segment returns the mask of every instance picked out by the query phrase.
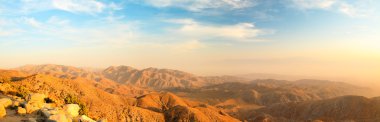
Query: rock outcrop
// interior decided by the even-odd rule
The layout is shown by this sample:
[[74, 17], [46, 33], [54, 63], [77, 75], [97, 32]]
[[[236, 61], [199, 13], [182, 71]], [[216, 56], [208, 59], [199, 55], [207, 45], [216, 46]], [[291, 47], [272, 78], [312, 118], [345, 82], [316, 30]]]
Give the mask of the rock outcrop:
[[[85, 115], [81, 115], [80, 117], [76, 117], [79, 115], [80, 106], [76, 104], [66, 104], [58, 106], [53, 106], [52, 104], [54, 103], [46, 103], [45, 100], [47, 98], [46, 95], [38, 93], [32, 93], [26, 96], [26, 98], [22, 98], [15, 96], [9, 95], [2, 98], [0, 98], [0, 118], [5, 118], [6, 120], [7, 114], [6, 112], [8, 108], [5, 106], [9, 106], [16, 101], [20, 99], [25, 99], [25, 104], [13, 105], [12, 107], [14, 108], [9, 108], [9, 111], [14, 111], [21, 117], [19, 118], [27, 117], [31, 117], [33, 118], [28, 118], [22, 119], [23, 121], [34, 122], [40, 121], [53, 122], [70, 122], [74, 121], [79, 122], [94, 122], [96, 121], [90, 118]], [[11, 120], [9, 121], [17, 121], [15, 120], [9, 119]], [[13, 117], [16, 115], [12, 115]], [[3, 96], [1, 93], [0, 95]]]

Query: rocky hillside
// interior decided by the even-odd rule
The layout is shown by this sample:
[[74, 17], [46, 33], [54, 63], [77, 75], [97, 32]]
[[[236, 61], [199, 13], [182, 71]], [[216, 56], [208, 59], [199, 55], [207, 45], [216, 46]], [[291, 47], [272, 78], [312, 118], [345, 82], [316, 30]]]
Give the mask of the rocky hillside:
[[104, 74], [105, 77], [115, 81], [119, 83], [135, 85], [135, 86], [144, 87], [149, 87], [157, 89], [170, 88], [189, 88], [202, 86], [204, 82], [203, 80], [191, 74], [175, 70], [163, 69], [149, 68], [141, 70], [138, 70], [130, 67], [124, 66], [120, 66], [116, 67], [110, 67], [104, 70], [102, 74]]
[[330, 98], [347, 95], [363, 95], [367, 94], [371, 92], [369, 89], [352, 85], [346, 83], [325, 81], [308, 80], [294, 81], [296, 82], [277, 80], [273, 80], [269, 79], [267, 80], [256, 80], [249, 83], [229, 82], [216, 85], [207, 86], [195, 89], [174, 90], [171, 92], [177, 93], [184, 97], [190, 98], [196, 100], [208, 102], [211, 104], [216, 104], [224, 102], [232, 99], [246, 103], [260, 105], [264, 106], [279, 103], [318, 100]]
[[115, 82], [126, 85], [131, 88], [134, 87], [134, 89], [143, 88], [147, 88], [159, 90], [160, 89], [187, 88], [198, 88], [202, 86], [212, 85], [227, 82], [231, 82], [244, 81], [244, 79], [236, 77], [230, 76], [221, 76], [205, 77], [201, 77], [188, 73], [181, 71], [168, 69], [164, 69], [150, 68], [140, 70], [127, 66], [111, 66], [104, 70], [100, 71], [94, 71], [68, 66], [48, 64], [46, 65], [28, 65], [20, 67], [15, 69], [20, 71], [23, 73], [31, 75], [32, 74], [43, 74], [52, 76], [60, 78], [73, 79], [79, 79], [94, 80], [102, 84], [113, 84], [109, 82]]
[[[126, 95], [113, 93], [103, 89], [93, 84], [98, 82], [97, 81], [85, 80], [78, 78], [73, 79], [63, 78], [58, 78], [50, 75], [38, 74], [27, 76], [24, 77], [18, 76], [17, 80], [12, 78], [16, 76], [8, 76], [8, 81], [0, 83], [0, 91], [7, 95], [19, 96], [20, 98], [25, 99], [28, 94], [35, 93], [45, 94], [49, 100], [51, 102], [58, 105], [62, 105], [74, 103], [79, 105], [83, 113], [84, 114], [95, 120], [105, 118], [111, 121], [172, 121], [181, 120], [185, 121], [196, 120], [234, 121], [238, 121], [222, 111], [216, 108], [202, 104], [185, 100], [170, 93], [151, 93], [138, 97], [131, 97]], [[41, 107], [35, 109], [35, 111], [43, 111]], [[121, 84], [116, 84], [119, 86], [124, 86]], [[7, 73], [11, 71], [3, 71]], [[4, 74], [1, 71], [0, 74]]]
[[240, 82], [218, 84], [194, 89], [183, 89], [169, 90], [172, 92], [180, 96], [181, 97], [191, 99], [191, 100], [204, 102], [222, 109], [227, 112], [231, 115], [240, 119], [244, 120], [248, 118], [241, 116], [245, 113], [252, 111], [259, 108], [276, 104], [294, 102], [311, 101], [327, 99], [347, 95], [366, 95], [372, 91], [364, 88], [351, 85], [346, 83], [325, 81], [309, 80], [291, 81], [273, 80], [267, 79], [269, 80], [256, 80], [249, 83], [238, 83]]
[[58, 65], [51, 64], [47, 64], [43, 65], [27, 65], [20, 67], [14, 69], [28, 74], [42, 74], [54, 76], [60, 78], [67, 78], [69, 79], [82, 78], [94, 80], [101, 80], [101, 74], [90, 70], [86, 70], [82, 68], [78, 68], [70, 66]]
[[314, 101], [298, 102], [293, 102], [273, 105], [256, 110], [251, 113], [245, 113], [252, 116], [247, 116], [247, 118], [256, 118], [256, 115], [267, 115], [267, 119], [277, 120], [298, 121], [310, 120], [331, 121], [345, 121], [368, 122], [376, 122], [380, 121], [380, 98], [368, 98], [360, 96], [343, 96], [341, 97], [334, 98], [323, 100]]

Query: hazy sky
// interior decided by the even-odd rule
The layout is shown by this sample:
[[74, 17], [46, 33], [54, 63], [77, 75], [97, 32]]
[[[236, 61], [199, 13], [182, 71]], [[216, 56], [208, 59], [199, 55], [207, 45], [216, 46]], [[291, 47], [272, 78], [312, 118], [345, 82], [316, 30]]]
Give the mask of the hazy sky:
[[357, 78], [361, 80], [376, 80], [380, 78], [380, 0], [374, 0], [114, 0], [98, 0], [0, 0], [0, 67], [9, 68], [27, 64], [59, 64], [88, 67], [106, 67], [112, 65], [127, 65], [139, 68], [153, 67], [178, 69], [201, 75], [237, 74], [254, 73], [267, 73], [332, 77], [344, 77]]

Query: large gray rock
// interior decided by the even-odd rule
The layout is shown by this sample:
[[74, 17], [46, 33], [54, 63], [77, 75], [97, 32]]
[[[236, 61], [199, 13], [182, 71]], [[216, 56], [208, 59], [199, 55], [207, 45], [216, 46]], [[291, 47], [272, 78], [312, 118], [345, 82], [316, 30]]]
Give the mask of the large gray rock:
[[40, 110], [41, 113], [43, 117], [48, 118], [52, 115], [58, 114], [59, 112], [60, 111], [56, 108], [44, 108]]

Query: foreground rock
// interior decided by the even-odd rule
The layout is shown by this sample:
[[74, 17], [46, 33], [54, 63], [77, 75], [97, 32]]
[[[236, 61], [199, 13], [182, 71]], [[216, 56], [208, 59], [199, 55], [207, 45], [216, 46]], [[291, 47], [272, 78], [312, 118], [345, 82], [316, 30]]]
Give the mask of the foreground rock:
[[1, 98], [0, 101], [0, 105], [4, 106], [6, 108], [10, 106], [11, 104], [12, 106], [12, 100], [8, 98]]
[[78, 119], [78, 122], [96, 122], [96, 121], [90, 118], [85, 115], [81, 115]]
[[64, 108], [66, 113], [67, 113], [72, 117], [77, 117], [79, 114], [79, 110], [81, 109], [79, 105], [77, 104], [66, 104]]
[[2, 104], [0, 104], [0, 118], [4, 117], [6, 114], [6, 110]]
[[54, 115], [51, 115], [47, 120], [47, 122], [72, 122], [72, 119], [68, 117], [64, 114], [58, 114]]
[[17, 109], [17, 113], [21, 115], [26, 114], [27, 113], [25, 108], [19, 107]]

